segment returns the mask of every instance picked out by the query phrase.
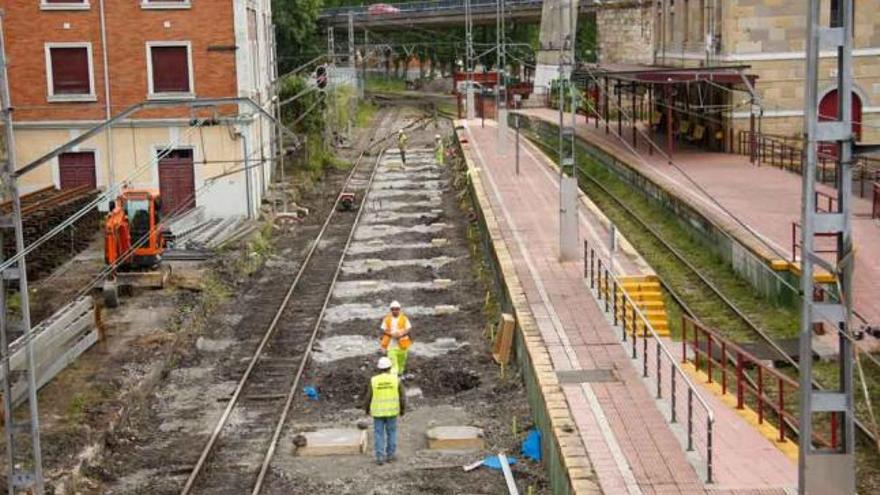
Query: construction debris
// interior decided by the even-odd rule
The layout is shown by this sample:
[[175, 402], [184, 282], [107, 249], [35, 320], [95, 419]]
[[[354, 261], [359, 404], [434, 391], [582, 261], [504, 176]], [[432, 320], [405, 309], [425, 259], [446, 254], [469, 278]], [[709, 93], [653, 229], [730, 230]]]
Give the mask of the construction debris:
[[256, 222], [249, 220], [242, 216], [220, 217], [207, 217], [203, 207], [197, 207], [169, 221], [167, 228], [166, 239], [169, 249], [163, 258], [170, 260], [202, 260], [210, 257], [212, 251], [221, 248], [228, 243], [240, 239], [253, 232], [257, 226]]

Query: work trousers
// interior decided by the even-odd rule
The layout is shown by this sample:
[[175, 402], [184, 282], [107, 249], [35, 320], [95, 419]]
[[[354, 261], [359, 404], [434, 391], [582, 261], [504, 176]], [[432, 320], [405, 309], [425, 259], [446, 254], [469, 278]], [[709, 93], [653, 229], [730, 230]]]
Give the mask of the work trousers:
[[404, 350], [399, 348], [389, 348], [387, 351], [387, 355], [392, 364], [392, 373], [400, 376], [404, 374], [408, 350]]
[[401, 157], [401, 160], [404, 165], [406, 165], [406, 150], [402, 148], [399, 148], [400, 153]]
[[376, 459], [384, 461], [389, 459], [395, 455], [397, 443], [397, 416], [391, 417], [374, 417], [374, 448]]

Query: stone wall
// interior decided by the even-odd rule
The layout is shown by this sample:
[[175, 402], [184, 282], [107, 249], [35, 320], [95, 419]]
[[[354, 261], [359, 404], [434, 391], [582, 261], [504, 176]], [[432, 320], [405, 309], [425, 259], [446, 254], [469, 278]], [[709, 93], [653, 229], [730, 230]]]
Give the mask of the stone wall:
[[652, 8], [648, 4], [644, 6], [611, 6], [597, 10], [596, 16], [597, 28], [597, 40], [599, 52], [599, 61], [604, 64], [615, 63], [640, 64], [653, 64], [653, 32], [654, 26]]

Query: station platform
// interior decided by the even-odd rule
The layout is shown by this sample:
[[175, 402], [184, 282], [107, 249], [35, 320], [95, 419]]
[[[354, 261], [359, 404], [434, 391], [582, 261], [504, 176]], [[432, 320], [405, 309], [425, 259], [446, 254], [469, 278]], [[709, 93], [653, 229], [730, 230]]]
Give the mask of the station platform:
[[[624, 127], [623, 140], [618, 136], [616, 126], [612, 124], [608, 133], [601, 124], [597, 129], [592, 121], [588, 124], [579, 116], [575, 131], [579, 137], [609, 153], [703, 213], [763, 259], [769, 265], [776, 263], [784, 266], [793, 259], [793, 223], [800, 221], [802, 182], [801, 176], [778, 168], [751, 164], [748, 156], [706, 151], [684, 144], [677, 145], [673, 155], [675, 166], [669, 164], [666, 158], [657, 152], [649, 155], [649, 145], [639, 133], [637, 147], [632, 147], [631, 128]], [[854, 309], [867, 325], [880, 326], [880, 261], [880, 222], [871, 219], [872, 204], [869, 199], [853, 197], [852, 222], [855, 250]], [[523, 110], [517, 112], [557, 124], [559, 111], [543, 108]], [[868, 336], [858, 344], [866, 351], [880, 351], [880, 340]], [[825, 194], [834, 194], [836, 190], [818, 183], [817, 190]], [[829, 345], [836, 346], [836, 337], [829, 331], [823, 338]], [[736, 223], [725, 209], [744, 222], [750, 229]], [[828, 244], [825, 240], [817, 239], [817, 246]]]
[[[501, 241], [509, 252], [515, 272], [550, 359], [589, 461], [588, 466], [603, 494], [778, 493], [793, 493], [797, 482], [797, 464], [732, 409], [699, 384], [694, 387], [714, 414], [714, 426], [710, 441], [697, 423], [694, 450], [688, 453], [683, 438], [686, 423], [683, 412], [676, 424], [670, 425], [667, 411], [641, 373], [642, 361], [632, 359], [620, 333], [600, 307], [594, 293], [585, 282], [584, 261], [560, 262], [558, 255], [559, 195], [558, 175], [549, 159], [523, 139], [519, 174], [515, 173], [512, 146], [498, 147], [495, 124], [487, 120], [485, 129], [478, 120], [460, 122], [459, 136], [468, 142], [462, 148], [485, 193], [480, 208], [489, 209], [498, 220]], [[579, 224], [580, 238], [598, 247], [607, 243], [607, 220], [582, 197]], [[623, 255], [616, 259], [615, 273], [641, 276], [652, 273], [639, 256], [624, 244]], [[706, 483], [706, 441], [711, 445], [712, 483]], [[683, 384], [674, 392], [679, 404], [686, 404], [687, 392]]]

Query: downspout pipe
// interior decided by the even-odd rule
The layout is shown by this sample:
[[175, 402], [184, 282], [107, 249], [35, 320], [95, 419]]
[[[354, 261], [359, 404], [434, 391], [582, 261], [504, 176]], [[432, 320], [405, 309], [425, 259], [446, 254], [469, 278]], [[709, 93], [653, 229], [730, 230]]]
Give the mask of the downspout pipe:
[[[105, 119], [109, 121], [112, 117], [111, 95], [109, 69], [109, 60], [106, 31], [106, 18], [105, 13], [104, 0], [99, 0], [100, 23], [101, 35], [102, 58], [105, 100]], [[105, 131], [106, 159], [108, 170], [108, 188], [112, 188], [115, 182], [115, 175], [113, 155], [114, 148], [113, 147], [112, 126], [108, 126]]]

